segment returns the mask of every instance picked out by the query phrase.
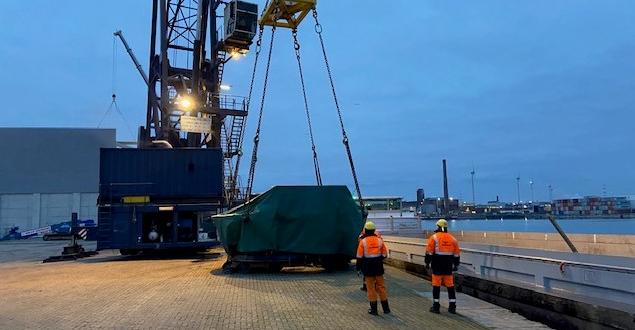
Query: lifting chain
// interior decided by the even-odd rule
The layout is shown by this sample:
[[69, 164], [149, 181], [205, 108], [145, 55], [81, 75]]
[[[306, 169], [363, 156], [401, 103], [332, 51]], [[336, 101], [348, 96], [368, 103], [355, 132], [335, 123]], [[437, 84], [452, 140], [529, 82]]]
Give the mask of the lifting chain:
[[[252, 72], [247, 99], [246, 108], [248, 112], [250, 110], [251, 100], [255, 79], [259, 57], [260, 53], [261, 53], [262, 39], [264, 31], [264, 24], [259, 26], [258, 38], [256, 44], [256, 49], [253, 69]], [[236, 162], [235, 169], [232, 180], [233, 184], [236, 185], [238, 178], [238, 170], [240, 165], [240, 161], [242, 157], [242, 146], [243, 138], [244, 134], [240, 134], [240, 139], [238, 145], [238, 156]], [[244, 119], [242, 129], [244, 133], [246, 130], [247, 121]], [[268, 3], [270, 1], [267, 1], [265, 7]]]
[[302, 92], [304, 100], [304, 104], [307, 120], [309, 133], [312, 152], [317, 185], [320, 186], [322, 185], [322, 181], [321, 176], [317, 153], [313, 135], [311, 119], [308, 104], [305, 85], [302, 67], [301, 62], [300, 49], [300, 45], [298, 41], [297, 34], [297, 29], [292, 29], [292, 34], [294, 45], [295, 54], [297, 59], [301, 84]]
[[266, 67], [264, 79], [263, 93], [262, 94], [257, 125], [256, 133], [253, 140], [254, 144], [253, 146], [251, 162], [249, 171], [247, 191], [246, 194], [246, 200], [249, 201], [252, 192], [255, 170], [257, 159], [258, 148], [260, 139], [260, 132], [265, 99], [267, 87], [268, 79], [273, 47], [276, 28], [277, 27], [273, 26], [272, 31]]
[[262, 38], [264, 31], [264, 26], [260, 25], [259, 29], [258, 38], [256, 44], [255, 60], [252, 72], [249, 90], [247, 100], [247, 109], [250, 109], [251, 99], [257, 68], [258, 61], [261, 50]]
[[[258, 62], [259, 56], [261, 51], [262, 39], [264, 31], [264, 26], [260, 25], [259, 29], [258, 38], [256, 44], [256, 48], [254, 64], [252, 72], [250, 85], [248, 94], [246, 107], [248, 112], [250, 110], [251, 100], [254, 85]], [[236, 162], [235, 169], [232, 180], [233, 184], [236, 185], [238, 178], [238, 170], [240, 165], [240, 161], [242, 157], [242, 146], [243, 138], [244, 134], [240, 134], [240, 139], [238, 145], [238, 156]], [[247, 122], [248, 121], [244, 120], [242, 129], [244, 133], [246, 129]], [[250, 190], [250, 188], [247, 189]]]
[[318, 19], [317, 11], [314, 7], [312, 15], [313, 15], [315, 22], [315, 30], [318, 35], [320, 42], [324, 61], [327, 71], [330, 83], [331, 89], [338, 115], [343, 140], [342, 141], [345, 147], [353, 177], [356, 191], [361, 209], [363, 214], [365, 211], [364, 204], [359, 185], [358, 178], [356, 172], [348, 138], [346, 132], [339, 103], [337, 96], [329, 63], [322, 34], [322, 27]]

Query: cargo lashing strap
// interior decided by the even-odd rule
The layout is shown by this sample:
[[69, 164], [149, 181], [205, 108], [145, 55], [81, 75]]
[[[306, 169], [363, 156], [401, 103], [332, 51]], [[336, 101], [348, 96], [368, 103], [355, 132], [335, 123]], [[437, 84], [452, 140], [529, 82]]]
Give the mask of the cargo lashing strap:
[[[363, 215], [364, 209], [364, 204], [355, 167], [348, 137], [346, 132], [340, 107], [335, 88], [332, 74], [326, 51], [322, 33], [322, 27], [318, 19], [317, 11], [314, 7], [312, 11], [315, 22], [315, 30], [319, 38], [325, 65], [328, 75], [331, 89], [341, 129], [342, 139], [349, 162], [360, 207]], [[271, 58], [276, 26], [273, 25], [268, 56], [264, 79], [263, 94], [262, 94], [256, 131], [249, 173], [247, 190], [246, 195], [246, 200], [250, 201], [253, 186], [255, 170], [256, 165], [263, 111], [269, 73]], [[322, 186], [322, 182], [317, 153], [314, 140], [310, 115], [306, 93], [300, 55], [300, 45], [297, 38], [297, 30], [295, 27], [292, 32], [295, 53], [298, 64], [300, 80], [302, 89], [312, 151], [317, 184]], [[260, 26], [261, 31], [257, 45], [258, 45], [256, 54], [259, 54], [263, 25]], [[253, 85], [253, 74], [252, 76], [252, 85], [250, 88], [250, 96]], [[254, 76], [255, 74], [255, 65], [254, 67]]]

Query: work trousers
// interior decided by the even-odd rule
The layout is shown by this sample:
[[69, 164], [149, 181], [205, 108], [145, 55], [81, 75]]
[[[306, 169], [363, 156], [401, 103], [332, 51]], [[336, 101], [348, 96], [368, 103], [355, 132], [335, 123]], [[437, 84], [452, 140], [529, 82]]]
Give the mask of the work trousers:
[[386, 287], [385, 286], [384, 278], [381, 274], [380, 276], [365, 276], [365, 281], [367, 288], [368, 301], [372, 302], [376, 302], [378, 294], [381, 301], [386, 301], [387, 299]]
[[438, 304], [440, 300], [440, 288], [442, 285], [447, 288], [449, 301], [451, 303], [456, 303], [456, 292], [454, 286], [454, 280], [453, 275], [436, 275], [432, 274], [433, 298], [433, 303]]

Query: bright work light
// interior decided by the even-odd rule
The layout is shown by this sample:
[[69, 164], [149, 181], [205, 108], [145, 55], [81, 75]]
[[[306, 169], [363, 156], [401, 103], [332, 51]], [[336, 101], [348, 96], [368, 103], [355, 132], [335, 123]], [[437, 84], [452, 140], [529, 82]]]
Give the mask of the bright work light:
[[186, 111], [190, 111], [194, 107], [195, 103], [192, 97], [179, 95], [176, 100], [175, 105], [177, 105], [180, 110]]

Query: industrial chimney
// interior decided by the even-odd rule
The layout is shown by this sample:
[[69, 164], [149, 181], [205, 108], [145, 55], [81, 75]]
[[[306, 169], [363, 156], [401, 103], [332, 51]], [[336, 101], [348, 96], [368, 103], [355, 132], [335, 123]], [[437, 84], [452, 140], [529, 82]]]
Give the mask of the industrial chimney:
[[425, 197], [424, 189], [420, 188], [416, 191], [417, 204], [416, 209], [417, 213], [422, 213], [423, 205]]
[[443, 206], [444, 206], [443, 210], [444, 214], [448, 214], [449, 202], [448, 182], [447, 177], [447, 164], [446, 159], [442, 159], [443, 167], [443, 177], [444, 191], [444, 195]]

